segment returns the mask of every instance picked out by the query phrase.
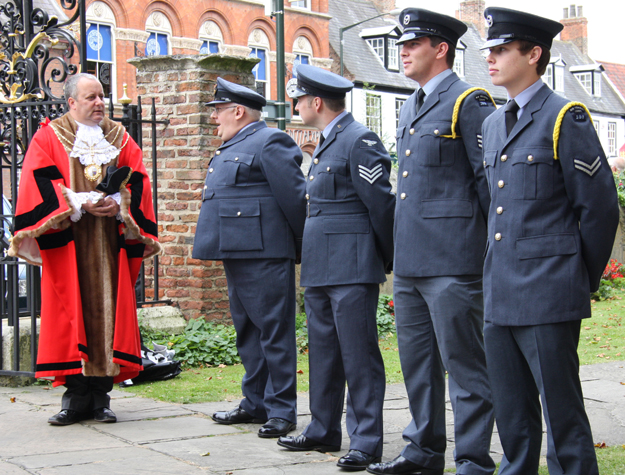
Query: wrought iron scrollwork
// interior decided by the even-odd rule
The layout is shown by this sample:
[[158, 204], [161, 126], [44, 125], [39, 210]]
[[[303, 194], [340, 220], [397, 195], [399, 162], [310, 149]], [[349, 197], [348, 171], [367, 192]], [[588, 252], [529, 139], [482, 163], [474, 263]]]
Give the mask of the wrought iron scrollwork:
[[56, 92], [52, 83], [64, 83], [68, 75], [76, 74], [79, 70], [79, 60], [80, 42], [70, 28], [78, 17], [84, 2], [77, 8], [79, 0], [61, 0], [61, 6], [67, 10], [75, 10], [67, 21], [60, 23], [56, 16], [49, 16], [47, 12], [39, 8], [34, 8], [30, 14], [25, 13], [24, 0], [7, 0], [5, 4], [0, 5], [0, 103], [9, 104], [17, 104], [32, 100], [62, 100], [61, 86]]

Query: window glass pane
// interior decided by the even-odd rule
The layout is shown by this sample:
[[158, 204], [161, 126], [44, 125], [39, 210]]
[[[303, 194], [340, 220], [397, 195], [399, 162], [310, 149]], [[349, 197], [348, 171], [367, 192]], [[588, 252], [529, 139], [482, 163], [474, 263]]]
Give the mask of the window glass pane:
[[553, 76], [554, 65], [552, 64], [548, 64], [545, 73], [542, 78], [545, 83], [551, 88], [554, 89]]
[[398, 55], [398, 48], [396, 43], [397, 39], [388, 38], [388, 68], [397, 70], [399, 68]]
[[96, 24], [92, 24], [87, 32], [87, 60], [93, 60], [112, 61], [111, 28], [110, 26]]
[[593, 83], [592, 85], [592, 74], [589, 72], [585, 72], [583, 73], [579, 73], [575, 74], [575, 76], [586, 91], [587, 93], [592, 95], [593, 91], [592, 90]]
[[163, 34], [155, 33], [151, 33], [146, 43], [146, 50], [145, 52], [147, 56], [166, 55], [168, 54], [168, 42], [167, 35]]
[[292, 73], [293, 73], [293, 77], [296, 78], [297, 76], [297, 67], [301, 64], [309, 64], [309, 58], [307, 55], [303, 55], [297, 54], [293, 64]]
[[374, 51], [381, 61], [384, 63], [384, 42], [382, 38], [374, 38], [372, 39], [367, 39], [368, 44], [372, 47]]
[[601, 74], [598, 70], [593, 72], [594, 86], [594, 95], [597, 96], [601, 96]]
[[257, 81], [266, 81], [266, 70], [265, 53], [266, 53], [264, 49], [256, 48], [251, 48], [250, 57], [255, 57], [260, 59], [261, 61], [254, 67], [252, 71]]
[[616, 122], [608, 122], [608, 156], [616, 156]]
[[460, 77], [464, 77], [465, 76], [464, 69], [464, 50], [458, 49], [456, 51], [456, 55], [454, 61], [453, 71]]
[[400, 116], [401, 108], [404, 104], [407, 101], [404, 99], [396, 98], [395, 101], [395, 113], [396, 121], [395, 128], [397, 129], [399, 126], [399, 120]]
[[201, 54], [215, 54], [219, 53], [219, 43], [215, 41], [211, 41], [205, 40], [203, 42], [199, 52]]

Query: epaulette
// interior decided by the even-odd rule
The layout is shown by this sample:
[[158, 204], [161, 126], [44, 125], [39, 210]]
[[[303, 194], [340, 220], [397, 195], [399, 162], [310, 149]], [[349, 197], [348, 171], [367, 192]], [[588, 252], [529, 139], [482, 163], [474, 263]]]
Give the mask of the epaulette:
[[562, 108], [557, 117], [555, 124], [553, 135], [554, 159], [557, 160], [559, 159], [558, 154], [558, 144], [561, 126], [563, 120], [566, 113], [570, 110], [575, 107], [581, 107], [590, 118], [591, 124], [593, 123], [592, 118], [588, 109], [584, 103], [578, 102], [569, 102]]
[[462, 137], [456, 134], [456, 125], [458, 121], [459, 114], [460, 108], [465, 98], [475, 91], [481, 91], [485, 93], [493, 104], [496, 105], [495, 102], [489, 92], [485, 89], [478, 87], [473, 87], [468, 89], [458, 96], [454, 106], [452, 117], [451, 132], [453, 133], [450, 135], [441, 135], [440, 137], [455, 139]]

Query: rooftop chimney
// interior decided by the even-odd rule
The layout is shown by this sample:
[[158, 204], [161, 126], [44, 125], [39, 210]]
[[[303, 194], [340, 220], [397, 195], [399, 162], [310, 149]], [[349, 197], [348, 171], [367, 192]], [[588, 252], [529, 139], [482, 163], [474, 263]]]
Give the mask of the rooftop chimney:
[[569, 41], [573, 43], [578, 47], [582, 54], [588, 54], [588, 41], [587, 26], [588, 22], [587, 18], [583, 17], [583, 6], [570, 5], [570, 8], [564, 8], [563, 15], [563, 19], [559, 21], [564, 25], [564, 28], [560, 35], [560, 39], [563, 41]]
[[485, 0], [465, 0], [460, 3], [460, 9], [456, 13], [456, 18], [462, 21], [471, 23], [475, 26], [481, 37], [486, 37], [486, 28], [484, 16], [485, 4]]
[[373, 2], [372, 2], [377, 9], [380, 13], [389, 12], [395, 9], [396, 9], [396, 0], [373, 0]]

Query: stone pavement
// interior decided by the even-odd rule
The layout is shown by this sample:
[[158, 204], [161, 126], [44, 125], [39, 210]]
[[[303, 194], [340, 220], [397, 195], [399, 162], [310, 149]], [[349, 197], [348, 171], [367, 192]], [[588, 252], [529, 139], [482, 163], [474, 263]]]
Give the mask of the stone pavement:
[[[65, 427], [55, 427], [47, 424], [47, 418], [59, 411], [63, 388], [49, 389], [35, 386], [22, 388], [0, 388], [0, 473], [6, 475], [43, 474], [81, 475], [144, 474], [203, 474], [264, 475], [287, 474], [302, 475], [344, 473], [334, 464], [348, 450], [349, 440], [344, 436], [342, 451], [336, 453], [290, 452], [278, 447], [274, 439], [260, 439], [256, 434], [259, 425], [253, 424], [226, 426], [214, 423], [209, 417], [215, 410], [232, 409], [237, 402], [224, 402], [181, 405], [154, 401], [116, 390], [112, 392], [112, 408], [118, 416], [118, 424], [106, 424], [87, 421]], [[625, 444], [625, 361], [584, 366], [580, 370], [587, 409], [590, 417], [595, 441], [612, 445]], [[404, 445], [400, 434], [410, 419], [406, 394], [402, 384], [387, 386], [384, 415], [385, 441], [383, 461], [394, 458]], [[309, 421], [308, 394], [298, 394], [299, 413], [297, 435]], [[447, 467], [453, 469], [453, 432], [450, 402], [447, 406], [448, 433]], [[493, 457], [498, 462], [501, 458], [501, 448], [495, 432], [492, 444]]]

